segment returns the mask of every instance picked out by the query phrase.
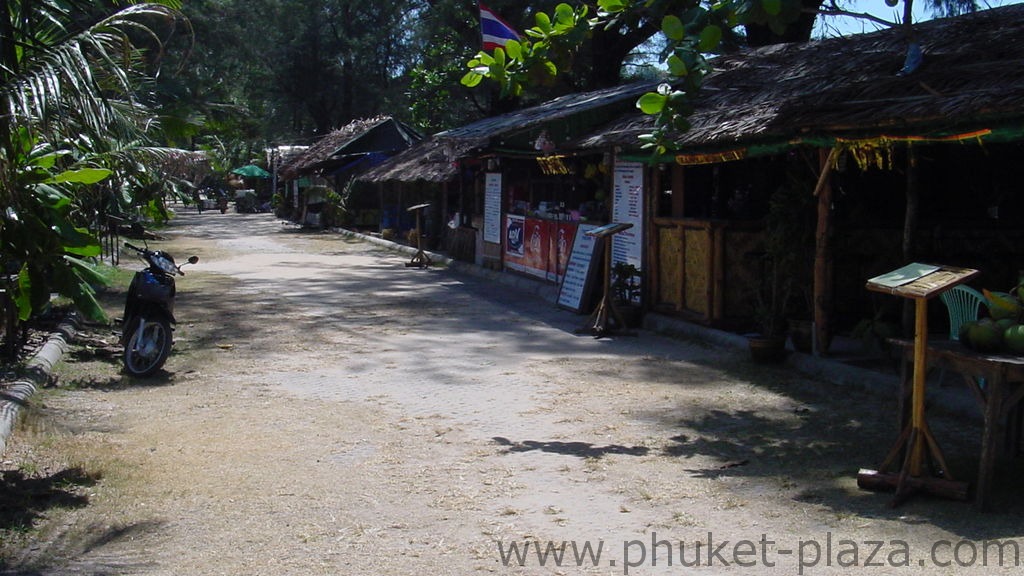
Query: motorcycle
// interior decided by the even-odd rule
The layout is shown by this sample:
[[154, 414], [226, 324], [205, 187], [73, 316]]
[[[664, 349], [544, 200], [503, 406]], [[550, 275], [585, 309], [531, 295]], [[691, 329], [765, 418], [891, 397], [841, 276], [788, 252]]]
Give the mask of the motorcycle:
[[[163, 251], [155, 251], [125, 243], [125, 247], [138, 253], [147, 264], [146, 268], [136, 272], [129, 287], [125, 305], [121, 338], [124, 369], [131, 375], [140, 377], [149, 376], [161, 368], [168, 358], [172, 344], [172, 327], [176, 322], [173, 311], [175, 294], [175, 276], [184, 273], [171, 256]], [[196, 264], [199, 260], [198, 256], [191, 256], [186, 264]]]

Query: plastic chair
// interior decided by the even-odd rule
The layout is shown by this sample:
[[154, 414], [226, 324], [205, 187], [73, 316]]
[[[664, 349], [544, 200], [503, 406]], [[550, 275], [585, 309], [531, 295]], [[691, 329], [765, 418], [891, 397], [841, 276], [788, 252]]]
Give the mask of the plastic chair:
[[984, 295], [977, 290], [965, 285], [958, 285], [939, 295], [940, 300], [946, 305], [949, 314], [950, 340], [959, 340], [959, 332], [962, 325], [978, 319], [982, 304], [987, 307], [987, 301]]
[[[977, 290], [965, 285], [957, 285], [938, 296], [946, 306], [949, 314], [950, 334], [950, 340], [958, 341], [961, 326], [966, 323], [977, 320], [982, 306], [988, 307], [988, 302], [985, 296]], [[985, 379], [980, 377], [974, 377], [980, 387], [985, 388]], [[944, 368], [940, 373], [938, 384], [942, 385], [945, 375]]]

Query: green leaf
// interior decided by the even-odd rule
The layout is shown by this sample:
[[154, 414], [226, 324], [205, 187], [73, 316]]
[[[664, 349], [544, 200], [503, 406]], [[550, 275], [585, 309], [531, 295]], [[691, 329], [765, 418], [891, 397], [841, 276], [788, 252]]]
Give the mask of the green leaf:
[[110, 278], [101, 272], [98, 267], [91, 263], [81, 259], [71, 256], [65, 256], [65, 260], [69, 263], [77, 275], [84, 280], [93, 285], [105, 286], [110, 284]]
[[627, 7], [625, 0], [599, 0], [598, 5], [600, 9], [606, 12], [612, 13], [624, 11]]
[[31, 316], [32, 308], [31, 298], [32, 282], [27, 264], [23, 264], [19, 272], [16, 293], [14, 301], [18, 310], [18, 314], [19, 320], [23, 321], [27, 320]]
[[662, 32], [670, 39], [677, 42], [682, 41], [685, 36], [685, 27], [681, 20], [678, 16], [669, 14], [662, 19]]
[[460, 83], [465, 86], [470, 87], [474, 87], [480, 84], [483, 79], [483, 75], [475, 71], [468, 72], [461, 78]]
[[720, 27], [716, 25], [709, 25], [703, 29], [700, 35], [699, 46], [700, 51], [705, 52], [710, 52], [717, 48], [722, 38], [722, 31]]
[[555, 19], [558, 24], [565, 26], [573, 26], [575, 19], [575, 13], [570, 5], [563, 3], [561, 3], [556, 6], [555, 13]]
[[773, 16], [776, 16], [780, 14], [782, 9], [782, 0], [761, 0], [762, 6], [766, 13]]
[[87, 168], [83, 169], [73, 170], [66, 171], [56, 175], [51, 181], [53, 183], [71, 183], [94, 184], [108, 178], [112, 173], [110, 169], [92, 168]]
[[522, 44], [515, 40], [509, 40], [505, 46], [505, 50], [510, 58], [513, 60], [522, 60]]
[[542, 12], [537, 12], [535, 15], [535, 26], [544, 32], [548, 34], [551, 30], [551, 22], [550, 18], [546, 13]]
[[673, 54], [668, 57], [667, 62], [666, 62], [670, 73], [675, 76], [684, 76], [689, 72], [685, 62], [681, 58], [674, 54]]
[[667, 96], [659, 93], [646, 93], [639, 98], [636, 105], [644, 114], [652, 115], [661, 113], [664, 109], [668, 100]]

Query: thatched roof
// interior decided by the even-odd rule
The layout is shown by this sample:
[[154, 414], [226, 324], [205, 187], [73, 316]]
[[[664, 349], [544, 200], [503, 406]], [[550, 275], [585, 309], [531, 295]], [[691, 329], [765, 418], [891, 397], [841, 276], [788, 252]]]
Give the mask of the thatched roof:
[[390, 155], [420, 140], [421, 136], [414, 130], [402, 123], [390, 117], [377, 117], [368, 119], [357, 120], [326, 135], [302, 153], [288, 160], [280, 169], [280, 175], [286, 179], [294, 179], [311, 173], [322, 173], [336, 169], [361, 156], [369, 154], [377, 154]]
[[588, 92], [565, 95], [536, 106], [480, 120], [476, 122], [439, 133], [434, 136], [440, 139], [469, 140], [479, 140], [483, 142], [549, 122], [593, 111], [597, 109], [624, 102], [630, 105], [642, 94], [656, 88], [657, 82], [645, 81]]
[[575, 137], [630, 108], [640, 95], [656, 88], [658, 83], [646, 81], [584, 93], [566, 95], [535, 106], [485, 119], [435, 134], [432, 140], [413, 147], [359, 176], [359, 180], [374, 182], [390, 181], [446, 181], [458, 173], [454, 162], [476, 151], [484, 151], [496, 147], [522, 147], [525, 141], [531, 141], [540, 130], [553, 123], [560, 123], [559, 128]]
[[440, 183], [453, 179], [458, 173], [458, 159], [467, 156], [478, 145], [471, 141], [458, 142], [449, 140], [429, 139], [420, 142], [397, 154], [380, 164], [368, 170], [357, 177], [358, 181], [373, 182], [402, 181], [406, 182], [419, 181]]
[[[883, 135], [914, 135], [992, 128], [989, 124], [1016, 123], [1024, 119], [1024, 5], [1013, 5], [953, 18], [929, 21], [915, 26], [916, 35], [923, 49], [923, 60], [917, 71], [899, 76], [908, 49], [900, 29], [797, 44], [771, 46], [713, 59], [715, 71], [707, 76], [697, 100], [691, 129], [675, 139], [685, 149], [724, 149], [730, 146], [826, 137], [867, 138]], [[652, 119], [636, 112], [578, 141], [579, 148], [637, 147], [637, 136], [652, 131]]]

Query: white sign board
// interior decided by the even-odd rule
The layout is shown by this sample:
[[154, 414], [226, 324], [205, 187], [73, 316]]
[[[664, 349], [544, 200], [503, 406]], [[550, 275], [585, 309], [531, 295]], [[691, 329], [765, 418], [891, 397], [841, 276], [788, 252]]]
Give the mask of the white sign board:
[[485, 242], [496, 243], [501, 243], [501, 209], [502, 187], [502, 177], [501, 173], [486, 173], [485, 178], [485, 191], [483, 237]]
[[583, 312], [587, 304], [585, 298], [594, 279], [600, 262], [596, 262], [600, 245], [597, 238], [586, 234], [587, 231], [597, 227], [593, 225], [580, 224], [575, 235], [569, 259], [560, 289], [557, 304], [577, 312]]
[[635, 265], [637, 269], [642, 269], [643, 241], [643, 193], [644, 165], [639, 162], [629, 162], [616, 160], [614, 169], [612, 222], [632, 223], [633, 227], [616, 234], [612, 237], [612, 266], [619, 262]]

